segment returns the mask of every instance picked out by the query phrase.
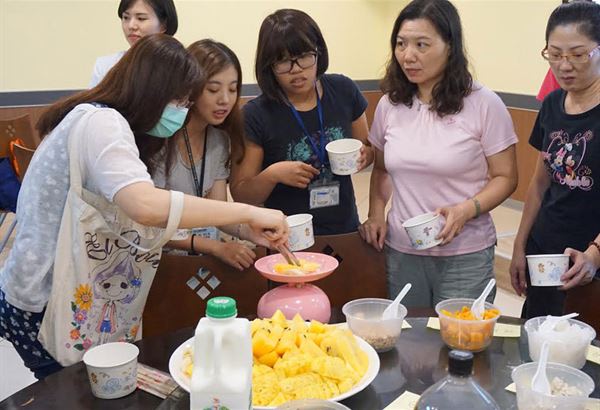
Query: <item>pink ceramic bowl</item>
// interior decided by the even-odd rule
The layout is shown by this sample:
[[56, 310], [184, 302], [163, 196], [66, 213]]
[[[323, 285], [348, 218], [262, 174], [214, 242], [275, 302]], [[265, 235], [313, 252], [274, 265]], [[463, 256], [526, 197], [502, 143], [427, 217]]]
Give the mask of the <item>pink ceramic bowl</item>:
[[287, 263], [281, 254], [268, 255], [257, 260], [254, 265], [257, 270], [265, 277], [276, 282], [285, 283], [304, 283], [314, 281], [325, 277], [332, 273], [338, 266], [338, 260], [326, 254], [310, 252], [293, 252], [298, 259], [303, 259], [312, 262], [318, 263], [320, 267], [316, 272], [304, 275], [288, 275], [276, 273], [273, 268], [275, 264], [282, 263]]

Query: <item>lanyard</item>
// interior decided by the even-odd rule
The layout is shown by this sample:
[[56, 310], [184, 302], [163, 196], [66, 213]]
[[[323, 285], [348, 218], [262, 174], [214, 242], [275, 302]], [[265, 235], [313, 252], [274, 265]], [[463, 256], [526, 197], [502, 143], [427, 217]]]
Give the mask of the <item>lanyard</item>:
[[288, 101], [289, 105], [294, 116], [298, 124], [304, 133], [310, 144], [314, 152], [317, 156], [320, 162], [321, 168], [325, 168], [326, 161], [325, 152], [325, 133], [324, 128], [322, 107], [320, 99], [316, 85], [315, 84], [315, 89], [317, 101], [317, 109], [320, 128], [320, 142], [318, 148], [308, 131], [299, 113], [293, 105]]
[[202, 161], [200, 181], [198, 177], [194, 161], [186, 125], [183, 128], [183, 133], [184, 139], [186, 146], [192, 174], [196, 191], [196, 195], [199, 197], [203, 197], [203, 189], [205, 169], [206, 157], [207, 142], [208, 136], [208, 125], [205, 129], [205, 136], [203, 148]]

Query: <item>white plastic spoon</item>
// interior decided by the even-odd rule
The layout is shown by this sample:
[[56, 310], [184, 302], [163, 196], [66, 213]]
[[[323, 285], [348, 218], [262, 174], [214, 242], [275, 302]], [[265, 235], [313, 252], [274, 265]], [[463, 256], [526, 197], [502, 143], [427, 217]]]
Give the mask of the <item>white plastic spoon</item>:
[[555, 328], [561, 321], [576, 317], [580, 314], [578, 313], [571, 313], [566, 315], [560, 316], [554, 316], [548, 315], [546, 319], [540, 326], [539, 330], [546, 331], [551, 331], [555, 329]]
[[471, 311], [476, 318], [481, 320], [483, 317], [485, 309], [485, 301], [487, 297], [495, 285], [496, 282], [495, 279], [491, 279], [488, 283], [481, 295], [474, 301], [471, 307]]
[[537, 369], [532, 379], [532, 390], [542, 394], [551, 395], [551, 388], [546, 373], [546, 367], [548, 356], [549, 349], [549, 345], [548, 341], [544, 341], [542, 345]]
[[407, 283], [397, 296], [393, 301], [384, 311], [382, 315], [383, 320], [394, 318], [397, 316], [398, 306], [403, 298], [404, 298], [412, 286], [411, 283]]

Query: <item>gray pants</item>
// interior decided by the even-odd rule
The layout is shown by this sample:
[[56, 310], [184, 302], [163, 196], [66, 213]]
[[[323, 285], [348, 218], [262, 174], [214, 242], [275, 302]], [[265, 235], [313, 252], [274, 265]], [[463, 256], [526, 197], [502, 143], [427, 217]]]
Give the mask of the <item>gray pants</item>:
[[[420, 256], [403, 253], [386, 246], [385, 253], [389, 296], [392, 300], [408, 282], [413, 286], [401, 303], [408, 307], [434, 307], [440, 301], [451, 298], [477, 298], [482, 292], [490, 279], [494, 278], [493, 266], [494, 258], [494, 246], [477, 252], [454, 256]], [[495, 295], [495, 288], [486, 299], [489, 303], [493, 302]]]

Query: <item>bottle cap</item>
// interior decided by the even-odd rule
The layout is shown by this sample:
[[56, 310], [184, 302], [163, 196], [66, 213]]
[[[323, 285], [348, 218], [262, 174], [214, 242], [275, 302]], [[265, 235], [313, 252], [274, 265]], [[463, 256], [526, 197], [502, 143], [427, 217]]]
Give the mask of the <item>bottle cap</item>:
[[473, 355], [471, 352], [458, 350], [452, 350], [449, 354], [449, 373], [454, 375], [461, 376], [470, 376], [472, 372], [473, 362]]
[[233, 298], [227, 297], [215, 297], [208, 300], [206, 310], [206, 316], [209, 317], [222, 319], [223, 318], [235, 317], [237, 314], [236, 302]]

